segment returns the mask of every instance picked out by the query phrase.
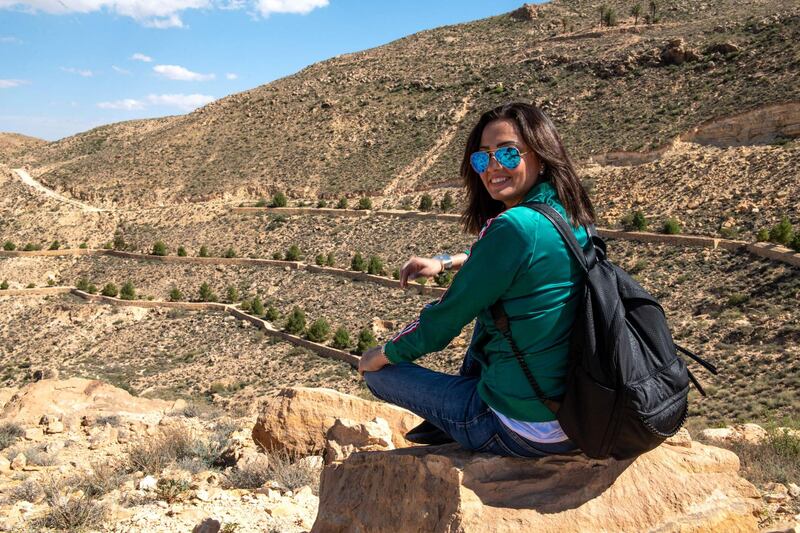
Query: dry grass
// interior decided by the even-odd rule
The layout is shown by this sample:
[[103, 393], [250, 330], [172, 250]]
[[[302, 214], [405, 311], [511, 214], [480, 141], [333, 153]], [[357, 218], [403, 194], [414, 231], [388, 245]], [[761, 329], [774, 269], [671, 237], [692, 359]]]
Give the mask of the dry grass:
[[41, 485], [33, 480], [26, 480], [12, 489], [6, 499], [6, 503], [13, 504], [19, 501], [25, 501], [35, 503], [41, 499], [43, 492]]
[[192, 433], [186, 426], [178, 425], [165, 429], [160, 436], [153, 439], [141, 441], [131, 446], [128, 453], [128, 471], [142, 471], [148, 474], [156, 475], [172, 464], [176, 464], [190, 471], [195, 472], [220, 466], [220, 455], [227, 445], [227, 440], [231, 430], [229, 426], [223, 424], [210, 437], [201, 437]]
[[771, 482], [777, 482], [785, 484], [791, 482], [796, 483], [800, 478], [800, 437], [792, 434], [785, 430], [779, 430], [774, 428], [768, 430], [768, 438], [760, 444], [754, 444], [738, 441], [714, 444], [729, 449], [738, 455], [741, 463], [741, 474], [747, 479], [759, 487]]
[[124, 482], [126, 475], [122, 466], [113, 462], [97, 462], [91, 464], [91, 470], [84, 475], [76, 477], [71, 480], [71, 484], [77, 488], [81, 489], [89, 497], [100, 497], [117, 488]]
[[257, 460], [246, 463], [231, 470], [226, 476], [224, 485], [228, 488], [255, 489], [263, 486], [268, 482], [274, 482], [283, 487], [292, 490], [305, 486], [310, 486], [315, 494], [318, 493], [320, 470], [307, 462], [292, 457], [285, 452], [273, 452], [259, 457]]
[[11, 422], [0, 424], [0, 450], [4, 450], [16, 442], [24, 433], [24, 429], [19, 424]]
[[105, 506], [86, 494], [78, 496], [70, 494], [71, 490], [69, 484], [50, 478], [44, 481], [42, 486], [45, 494], [45, 500], [48, 505], [47, 512], [31, 525], [67, 531], [79, 531], [98, 528], [103, 524], [108, 511]]

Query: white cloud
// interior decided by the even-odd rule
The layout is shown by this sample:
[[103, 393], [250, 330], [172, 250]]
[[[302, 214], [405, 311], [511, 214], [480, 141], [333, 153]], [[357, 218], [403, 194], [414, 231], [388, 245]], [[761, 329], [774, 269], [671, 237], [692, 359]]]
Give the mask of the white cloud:
[[102, 109], [127, 110], [139, 110], [144, 109], [145, 103], [141, 101], [133, 99], [125, 99], [117, 101], [101, 102], [96, 105]]
[[153, 61], [152, 57], [137, 52], [132, 55], [130, 59], [133, 60], [145, 62], [151, 62]]
[[182, 12], [192, 9], [220, 9], [224, 10], [239, 9], [250, 6], [264, 17], [274, 13], [306, 14], [317, 8], [329, 5], [329, 0], [0, 0], [0, 9], [22, 9], [32, 12], [40, 11], [51, 14], [82, 13], [89, 13], [103, 10], [119, 15], [130, 17], [143, 25], [161, 29], [185, 27], [181, 17]]
[[11, 36], [1, 36], [0, 39], [0, 43], [7, 44], [22, 44], [21, 40], [15, 37]]
[[79, 69], [71, 67], [60, 67], [61, 70], [65, 72], [78, 75], [84, 77], [91, 77], [95, 74], [91, 70], [83, 69]]
[[112, 69], [116, 72], [122, 75], [130, 75], [133, 74], [129, 71], [115, 65], [112, 65]]
[[0, 79], [0, 89], [4, 89], [17, 87], [24, 84], [29, 82], [25, 80], [11, 79]]
[[142, 110], [149, 107], [157, 106], [177, 108], [183, 111], [190, 111], [207, 104], [215, 100], [213, 96], [198, 94], [150, 94], [143, 100], [129, 98], [120, 100], [103, 102], [97, 103], [97, 107], [103, 109], [133, 111]]
[[198, 94], [166, 94], [156, 95], [152, 94], [148, 96], [148, 100], [151, 104], [178, 108], [186, 111], [190, 111], [207, 104], [215, 100], [213, 96]]
[[152, 69], [157, 73], [171, 80], [188, 81], [205, 81], [215, 79], [215, 74], [202, 74], [191, 71], [181, 66], [175, 65], [157, 65]]
[[234, 80], [238, 79], [238, 75], [234, 73], [226, 73], [225, 75], [226, 79], [230, 80]]
[[317, 8], [325, 7], [329, 4], [329, 0], [257, 0], [255, 7], [262, 16], [266, 17], [273, 13], [306, 14]]
[[188, 9], [202, 9], [212, 7], [211, 0], [0, 0], [0, 9], [22, 7], [34, 12], [39, 11], [52, 14], [79, 13], [88, 13], [103, 10], [130, 17], [145, 25], [159, 28], [180, 27], [184, 26], [178, 13]]

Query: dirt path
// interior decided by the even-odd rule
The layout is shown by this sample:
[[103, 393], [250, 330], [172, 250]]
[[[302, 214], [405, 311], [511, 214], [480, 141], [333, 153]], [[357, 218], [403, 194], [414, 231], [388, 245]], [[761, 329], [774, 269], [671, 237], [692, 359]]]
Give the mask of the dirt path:
[[23, 183], [50, 197], [62, 202], [72, 205], [79, 208], [85, 212], [103, 212], [107, 210], [92, 206], [71, 198], [66, 197], [49, 188], [46, 187], [34, 179], [23, 169], [13, 169], [13, 171], [20, 179]]

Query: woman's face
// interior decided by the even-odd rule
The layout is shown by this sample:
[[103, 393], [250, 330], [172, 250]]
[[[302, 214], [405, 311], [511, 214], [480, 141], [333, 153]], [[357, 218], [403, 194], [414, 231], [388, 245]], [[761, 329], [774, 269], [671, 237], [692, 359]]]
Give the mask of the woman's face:
[[487, 170], [479, 175], [487, 191], [493, 199], [501, 201], [508, 208], [520, 203], [537, 181], [540, 165], [538, 157], [524, 141], [514, 121], [507, 119], [500, 119], [488, 123], [482, 132], [480, 150], [494, 151], [501, 147], [512, 146], [516, 147], [523, 155], [518, 166], [513, 169], [508, 169], [500, 165], [492, 155]]

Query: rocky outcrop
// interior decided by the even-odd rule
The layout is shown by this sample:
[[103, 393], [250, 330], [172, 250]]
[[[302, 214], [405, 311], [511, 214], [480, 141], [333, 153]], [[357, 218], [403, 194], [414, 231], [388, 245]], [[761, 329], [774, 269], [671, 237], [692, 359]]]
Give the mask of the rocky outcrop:
[[326, 446], [323, 456], [325, 464], [344, 459], [356, 451], [367, 451], [390, 450], [395, 449], [392, 439], [392, 431], [385, 419], [377, 418], [369, 422], [359, 423], [348, 420], [337, 419], [326, 435]]
[[294, 387], [281, 390], [277, 396], [267, 399], [260, 409], [260, 414], [252, 432], [253, 440], [260, 446], [267, 450], [285, 450], [292, 454], [307, 455], [321, 452], [326, 446], [326, 434], [338, 419], [343, 419], [359, 421], [372, 420], [378, 417], [385, 420], [392, 432], [393, 443], [397, 448], [410, 445], [403, 437], [405, 433], [419, 423], [421, 419], [412, 413], [392, 405], [366, 400], [329, 389], [317, 388]]
[[695, 61], [699, 59], [699, 55], [696, 50], [689, 48], [684, 40], [685, 39], [678, 38], [668, 42], [660, 52], [660, 61], [665, 65], [680, 65], [686, 62]]
[[124, 390], [100, 381], [77, 378], [64, 380], [44, 379], [21, 388], [5, 404], [0, 412], [0, 419], [36, 426], [46, 416], [56, 416], [70, 425], [75, 424], [81, 417], [113, 415], [122, 417], [143, 420], [155, 416], [155, 423], [167, 411], [174, 406], [175, 402], [147, 399], [133, 396]]
[[535, 531], [539, 532], [592, 531], [650, 531], [669, 532], [758, 531], [757, 520], [754, 514], [761, 504], [759, 493], [751, 484], [738, 476], [739, 460], [732, 452], [690, 441], [687, 436], [662, 446], [634, 460], [592, 460], [583, 455], [549, 457], [536, 460], [507, 458], [465, 452], [453, 445], [378, 452], [355, 453], [344, 460], [327, 466], [322, 475], [319, 513], [312, 532], [356, 531], [385, 532], [397, 531], [399, 523], [407, 531], [459, 532], [474, 531]]

